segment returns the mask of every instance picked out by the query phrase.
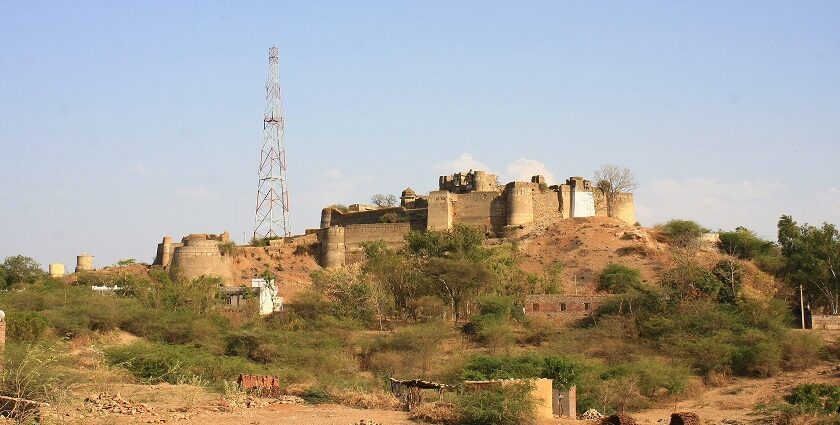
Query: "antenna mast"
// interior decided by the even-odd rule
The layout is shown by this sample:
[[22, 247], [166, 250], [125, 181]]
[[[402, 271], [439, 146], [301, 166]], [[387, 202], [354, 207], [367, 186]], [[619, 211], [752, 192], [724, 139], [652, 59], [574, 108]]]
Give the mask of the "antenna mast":
[[284, 132], [284, 120], [281, 103], [281, 93], [279, 79], [279, 49], [273, 46], [269, 50], [269, 75], [266, 85], [266, 106], [264, 115], [263, 142], [260, 157], [258, 176], [258, 187], [256, 203], [254, 238], [265, 238], [291, 235], [291, 229], [289, 223], [289, 204], [286, 175], [286, 166]]

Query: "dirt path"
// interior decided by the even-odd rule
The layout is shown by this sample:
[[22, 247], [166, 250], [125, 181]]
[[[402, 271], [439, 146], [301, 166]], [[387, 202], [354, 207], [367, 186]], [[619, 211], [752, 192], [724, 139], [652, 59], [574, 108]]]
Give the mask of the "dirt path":
[[756, 404], [780, 399], [785, 394], [794, 386], [806, 383], [827, 383], [840, 384], [840, 369], [835, 365], [825, 364], [806, 371], [781, 373], [772, 378], [762, 379], [736, 378], [730, 383], [679, 402], [671, 406], [646, 410], [631, 414], [641, 423], [667, 423], [671, 413], [675, 411], [689, 411], [697, 413], [705, 423], [722, 424], [750, 423], [757, 418], [750, 415]]

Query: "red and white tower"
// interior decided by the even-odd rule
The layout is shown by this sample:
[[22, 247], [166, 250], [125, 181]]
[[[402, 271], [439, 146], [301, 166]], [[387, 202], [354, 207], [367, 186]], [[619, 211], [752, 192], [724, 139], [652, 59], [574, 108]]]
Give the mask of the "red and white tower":
[[258, 187], [256, 203], [254, 237], [265, 238], [291, 235], [291, 230], [289, 222], [289, 201], [286, 176], [286, 164], [284, 134], [284, 120], [281, 102], [281, 93], [279, 79], [279, 49], [273, 46], [269, 51], [269, 75], [266, 85], [266, 106], [264, 116], [263, 142], [260, 157], [258, 176]]

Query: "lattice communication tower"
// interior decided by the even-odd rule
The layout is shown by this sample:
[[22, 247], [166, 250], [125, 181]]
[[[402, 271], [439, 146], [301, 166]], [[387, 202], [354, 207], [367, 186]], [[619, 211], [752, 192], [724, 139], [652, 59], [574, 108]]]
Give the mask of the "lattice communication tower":
[[289, 201], [286, 176], [286, 166], [284, 134], [284, 120], [281, 102], [281, 93], [279, 79], [279, 49], [273, 46], [269, 50], [269, 75], [266, 85], [266, 106], [264, 116], [263, 142], [260, 157], [254, 233], [255, 238], [266, 238], [292, 235], [289, 221]]

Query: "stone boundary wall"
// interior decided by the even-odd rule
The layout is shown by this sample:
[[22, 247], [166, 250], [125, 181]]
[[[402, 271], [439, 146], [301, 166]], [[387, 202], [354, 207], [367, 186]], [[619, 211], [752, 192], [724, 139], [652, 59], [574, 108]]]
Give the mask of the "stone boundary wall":
[[840, 315], [812, 315], [812, 329], [819, 330], [840, 331]]

